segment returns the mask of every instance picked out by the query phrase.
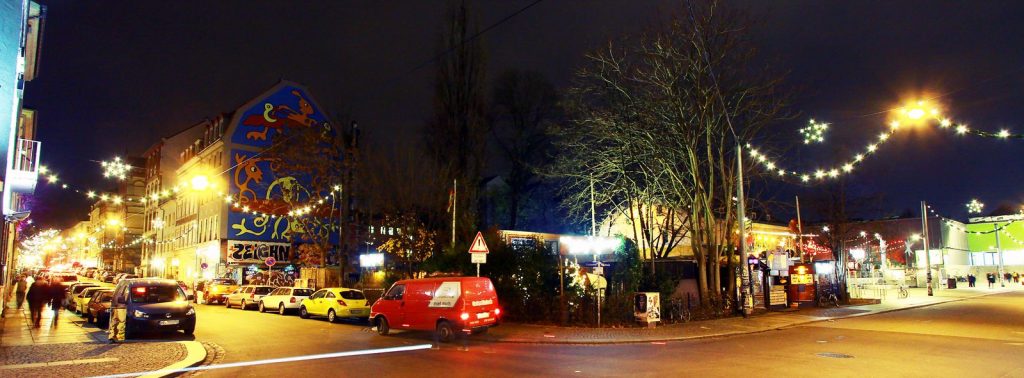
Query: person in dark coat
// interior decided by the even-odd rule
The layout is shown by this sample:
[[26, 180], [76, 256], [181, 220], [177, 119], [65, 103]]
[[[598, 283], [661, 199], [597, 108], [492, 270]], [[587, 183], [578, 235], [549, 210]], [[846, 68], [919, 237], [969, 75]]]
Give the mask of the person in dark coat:
[[36, 279], [28, 290], [26, 297], [29, 304], [30, 315], [32, 323], [35, 328], [40, 328], [41, 314], [43, 307], [48, 300], [50, 296], [46, 281], [45, 281], [40, 277]]
[[53, 311], [53, 325], [56, 325], [59, 317], [59, 315], [63, 308], [62, 304], [63, 300], [66, 295], [65, 287], [59, 281], [51, 281], [48, 286], [49, 302], [50, 307]]
[[975, 287], [975, 284], [976, 278], [973, 274], [969, 274], [967, 278], [968, 279], [969, 287]]
[[996, 281], [996, 275], [993, 273], [987, 273], [987, 279], [989, 288], [993, 288]]

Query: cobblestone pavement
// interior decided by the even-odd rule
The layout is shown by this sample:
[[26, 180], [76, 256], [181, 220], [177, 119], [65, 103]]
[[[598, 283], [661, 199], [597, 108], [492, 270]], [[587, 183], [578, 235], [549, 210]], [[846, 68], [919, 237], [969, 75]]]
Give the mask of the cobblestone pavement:
[[91, 343], [70, 343], [10, 346], [0, 347], [0, 377], [77, 377], [149, 371], [158, 369], [185, 358], [186, 348], [179, 343], [169, 342], [133, 342], [113, 344]]

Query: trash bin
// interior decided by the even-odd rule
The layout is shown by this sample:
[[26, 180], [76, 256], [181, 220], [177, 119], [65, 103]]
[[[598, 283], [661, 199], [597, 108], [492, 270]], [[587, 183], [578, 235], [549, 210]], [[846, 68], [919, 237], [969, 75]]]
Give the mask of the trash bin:
[[956, 289], [957, 285], [956, 279], [954, 278], [948, 278], [947, 281], [947, 288], [950, 289]]

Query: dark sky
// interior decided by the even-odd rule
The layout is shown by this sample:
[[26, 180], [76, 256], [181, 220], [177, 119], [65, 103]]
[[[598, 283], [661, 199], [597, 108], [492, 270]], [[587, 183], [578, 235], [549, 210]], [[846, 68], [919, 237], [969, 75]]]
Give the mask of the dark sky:
[[[163, 136], [224, 111], [231, 110], [283, 78], [305, 84], [324, 108], [358, 119], [370, 145], [406, 145], [418, 138], [418, 130], [430, 113], [432, 66], [409, 72], [434, 55], [444, 1], [371, 2], [367, 1], [180, 1], [176, 3], [127, 1], [43, 1], [49, 9], [39, 78], [27, 85], [25, 105], [39, 110], [39, 139], [44, 142], [43, 161], [74, 185], [94, 188], [104, 185], [97, 160], [140, 152]], [[844, 148], [860, 149], [884, 127], [884, 115], [874, 114], [918, 94], [938, 95], [951, 114], [977, 128], [995, 130], [1004, 127], [1024, 133], [1017, 114], [1024, 90], [1024, 2], [769, 2], [736, 2], [761, 21], [754, 34], [765, 58], [790, 74], [787, 86], [795, 89], [794, 110], [802, 115], [784, 128], [795, 139], [809, 117], [833, 123], [827, 144], [790, 151], [787, 166], [808, 170], [835, 160]], [[947, 215], [964, 217], [963, 205], [974, 196], [992, 207], [1000, 202], [1024, 204], [1018, 188], [1024, 181], [1023, 142], [951, 136], [934, 128], [900, 134], [851, 177], [857, 193], [884, 195], [883, 209], [894, 214], [928, 200]], [[508, 68], [538, 70], [563, 89], [585, 53], [611, 37], [640, 32], [678, 6], [679, 2], [633, 1], [575, 2], [547, 0], [484, 35], [491, 77]], [[85, 215], [85, 199], [42, 187], [36, 209], [40, 223], [69, 222]], [[486, 1], [474, 3], [484, 27], [523, 7], [531, 1]], [[757, 182], [754, 190], [783, 199], [821, 189]]]

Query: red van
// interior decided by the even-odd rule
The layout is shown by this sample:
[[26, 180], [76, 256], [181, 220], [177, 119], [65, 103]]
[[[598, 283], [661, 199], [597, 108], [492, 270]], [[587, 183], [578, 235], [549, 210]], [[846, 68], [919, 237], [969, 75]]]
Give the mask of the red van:
[[456, 330], [469, 330], [475, 332], [481, 332], [498, 324], [501, 312], [494, 286], [488, 277], [441, 277], [398, 281], [371, 307], [370, 318], [380, 335], [387, 335], [391, 328], [411, 330], [435, 330], [440, 340], [446, 342], [451, 340]]

